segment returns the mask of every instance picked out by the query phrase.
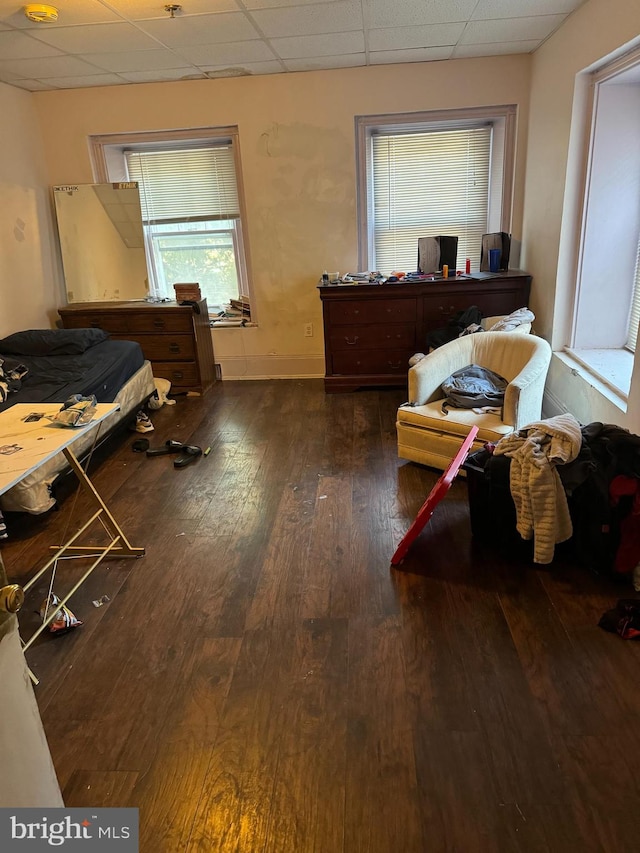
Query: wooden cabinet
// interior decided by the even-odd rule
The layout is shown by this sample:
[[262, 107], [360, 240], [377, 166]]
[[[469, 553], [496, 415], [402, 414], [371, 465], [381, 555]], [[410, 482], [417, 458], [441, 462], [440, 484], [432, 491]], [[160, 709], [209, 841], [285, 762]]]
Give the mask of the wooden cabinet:
[[427, 333], [443, 326], [459, 312], [476, 304], [484, 316], [507, 314], [528, 304], [532, 276], [520, 271], [507, 271], [482, 280], [459, 278], [402, 284], [387, 284], [319, 285], [323, 309], [326, 372], [325, 387], [326, 392], [351, 391], [363, 386], [401, 386], [407, 383], [408, 359], [416, 352], [425, 350]]
[[172, 383], [172, 393], [179, 393], [191, 391], [202, 392], [215, 381], [214, 356], [206, 300], [198, 302], [199, 314], [190, 306], [181, 306], [176, 303], [114, 302], [77, 303], [58, 309], [65, 328], [100, 328], [110, 333], [112, 338], [131, 340], [139, 343], [145, 356], [152, 364], [154, 376], [167, 379]]

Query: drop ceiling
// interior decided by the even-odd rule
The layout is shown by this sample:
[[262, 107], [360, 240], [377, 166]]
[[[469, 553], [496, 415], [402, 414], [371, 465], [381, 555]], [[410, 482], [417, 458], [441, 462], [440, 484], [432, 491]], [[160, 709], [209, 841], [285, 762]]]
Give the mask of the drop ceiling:
[[23, 7], [12, 0], [0, 0], [0, 81], [30, 91], [279, 73], [532, 52], [544, 42], [584, 0], [324, 0], [185, 0], [173, 18], [160, 0], [52, 0], [59, 13], [56, 23], [34, 23], [26, 18]]

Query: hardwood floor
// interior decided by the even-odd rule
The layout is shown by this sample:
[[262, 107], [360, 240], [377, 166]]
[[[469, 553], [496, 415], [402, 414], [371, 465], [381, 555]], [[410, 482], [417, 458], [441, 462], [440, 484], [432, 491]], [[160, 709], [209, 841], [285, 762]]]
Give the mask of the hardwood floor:
[[[62, 639], [43, 638], [27, 655], [42, 684], [35, 691], [67, 806], [138, 806], [143, 853], [198, 851], [229, 853], [473, 853], [533, 851], [632, 851], [640, 839], [640, 647], [596, 627], [602, 612], [633, 592], [562, 561], [543, 569], [471, 539], [465, 481], [457, 481], [398, 571], [390, 569], [390, 558], [438, 474], [396, 458], [395, 413], [404, 392], [391, 390], [325, 396], [320, 380], [220, 383], [202, 398], [183, 398], [153, 414], [152, 446], [171, 438], [212, 447], [211, 453], [183, 470], [174, 470], [171, 456], [149, 459], [131, 451], [132, 434], [120, 436], [91, 477], [134, 545], [145, 545], [147, 555], [138, 561], [106, 561], [73, 599], [73, 609], [85, 625]], [[11, 579], [28, 578], [53, 543], [82, 516], [82, 500], [70, 496], [48, 517], [20, 520], [1, 552]], [[21, 616], [26, 627], [47, 590], [44, 582]], [[64, 564], [59, 580], [78, 574], [82, 565]], [[106, 593], [112, 600], [98, 609], [91, 602]]]

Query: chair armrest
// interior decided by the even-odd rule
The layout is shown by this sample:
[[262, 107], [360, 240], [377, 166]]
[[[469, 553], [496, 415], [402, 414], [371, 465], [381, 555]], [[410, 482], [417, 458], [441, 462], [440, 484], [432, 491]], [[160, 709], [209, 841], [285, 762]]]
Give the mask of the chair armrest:
[[544, 345], [540, 345], [537, 351], [516, 377], [508, 384], [505, 394], [503, 413], [503, 421], [517, 430], [540, 418], [546, 378], [551, 358], [551, 348], [545, 340]]

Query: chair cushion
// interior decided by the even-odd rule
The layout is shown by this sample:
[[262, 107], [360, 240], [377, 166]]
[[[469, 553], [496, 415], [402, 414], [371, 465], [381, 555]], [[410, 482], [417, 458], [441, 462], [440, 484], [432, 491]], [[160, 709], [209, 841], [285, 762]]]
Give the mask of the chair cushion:
[[499, 416], [487, 413], [478, 414], [472, 410], [466, 409], [449, 409], [447, 415], [442, 412], [442, 400], [437, 400], [421, 406], [403, 406], [399, 408], [397, 418], [399, 424], [403, 424], [430, 432], [447, 433], [465, 438], [473, 424], [479, 427], [477, 442], [496, 441], [513, 431], [513, 427], [503, 422]]

